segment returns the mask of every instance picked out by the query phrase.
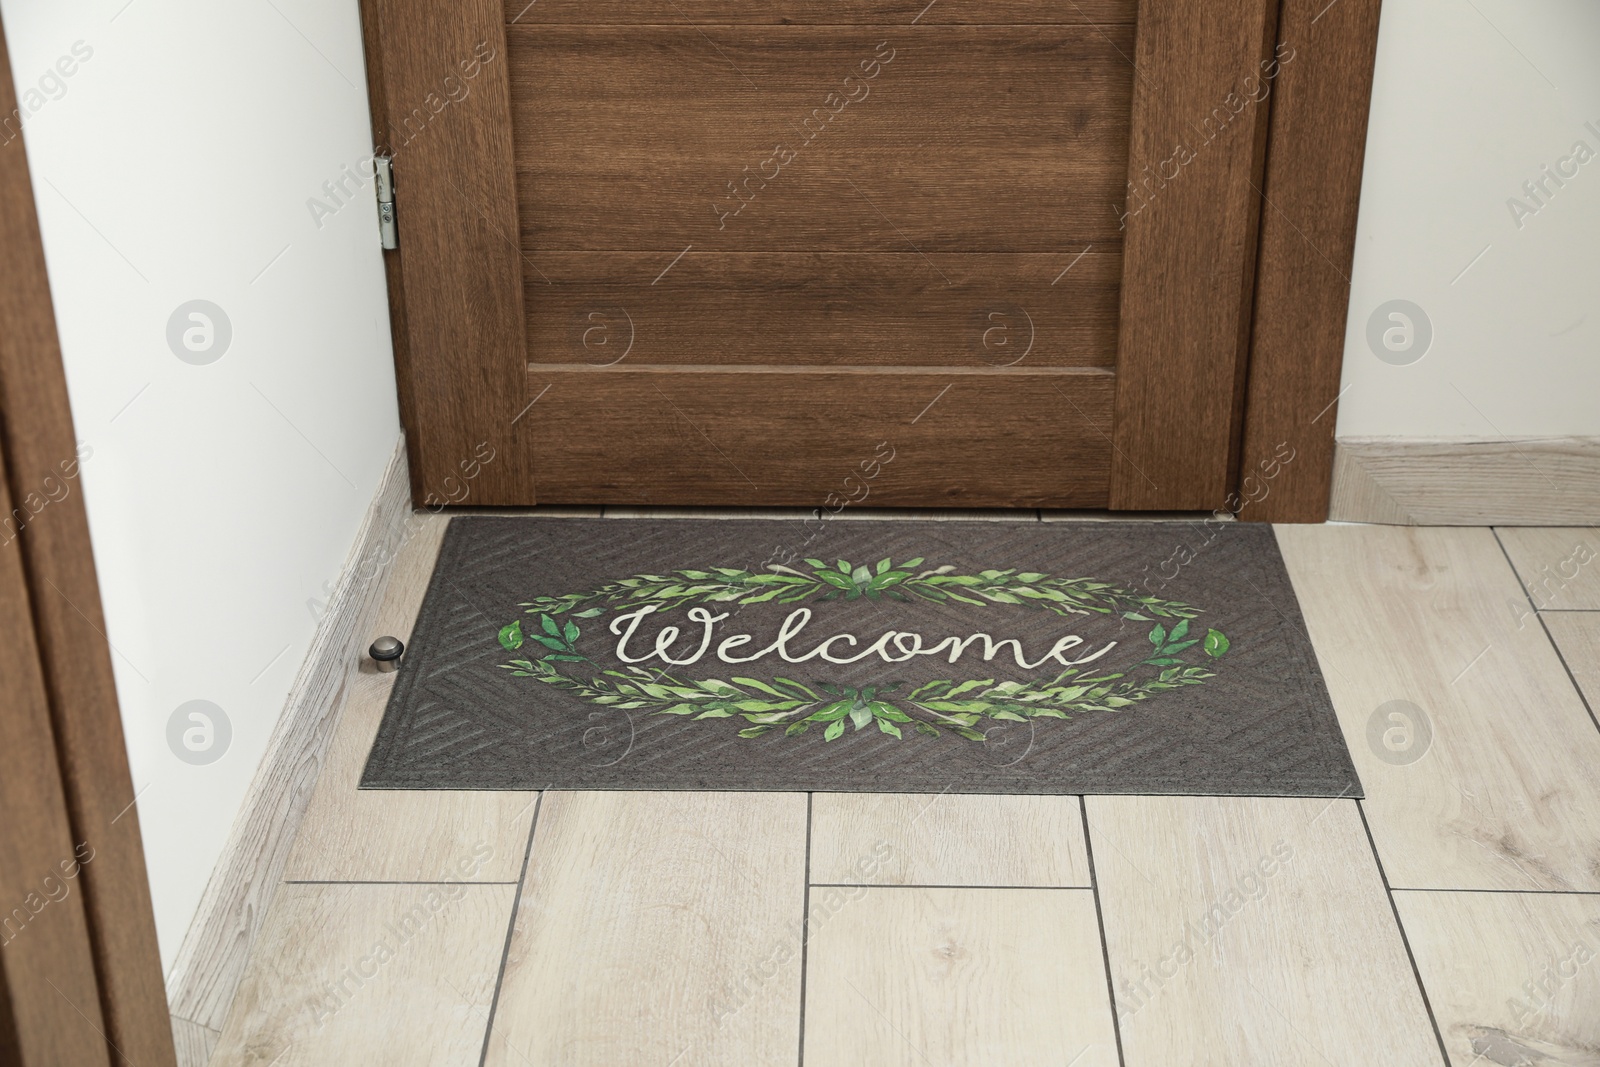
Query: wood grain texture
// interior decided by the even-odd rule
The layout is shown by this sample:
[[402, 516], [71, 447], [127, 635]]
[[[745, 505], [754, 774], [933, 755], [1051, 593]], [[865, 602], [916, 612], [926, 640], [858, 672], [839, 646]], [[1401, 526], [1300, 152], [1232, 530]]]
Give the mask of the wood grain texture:
[[1075, 254], [1092, 241], [1100, 251], [1115, 251], [1121, 237], [1112, 203], [1120, 199], [1127, 159], [1132, 27], [917, 26], [913, 27], [575, 27], [518, 25], [507, 30], [523, 249], [531, 252], [609, 250], [665, 252], [656, 270], [689, 244], [703, 251], [1020, 252]]
[[284, 867], [323, 765], [341, 706], [358, 675], [359, 653], [370, 641], [371, 622], [381, 601], [394, 557], [408, 539], [408, 496], [404, 441], [399, 441], [382, 480], [270, 738], [268, 746], [166, 981], [173, 1014], [214, 1030], [221, 1029], [245, 969], [248, 956]]
[[401, 413], [410, 443], [413, 501], [419, 506], [457, 498], [458, 487], [470, 482], [473, 504], [534, 503], [528, 449], [519, 446], [527, 427], [517, 424], [526, 351], [516, 197], [503, 19], [499, 5], [489, 0], [440, 5], [421, 0], [369, 0], [362, 11], [368, 22], [368, 52], [380, 57], [373, 70], [382, 83], [373, 98], [386, 110], [374, 141], [389, 148], [394, 158], [399, 249], [384, 254], [395, 262], [404, 296], [393, 319]]
[[662, 253], [530, 253], [526, 285], [530, 359], [537, 363], [594, 364], [792, 364], [959, 366], [1111, 366], [1115, 359], [1121, 255], [1077, 252], [1064, 254], [768, 253], [688, 253], [677, 261]]
[[1105, 797], [1085, 798], [1126, 1067], [1198, 1063], [1266, 1067], [1324, 1067], [1332, 1063], [1381, 1063], [1388, 1067], [1437, 1067], [1441, 1055], [1355, 801], [1300, 798]]
[[1271, 115], [1260, 224], [1260, 241], [1238, 480], [1265, 474], [1286, 445], [1296, 456], [1272, 481], [1270, 492], [1240, 514], [1246, 521], [1321, 522], [1327, 517], [1332, 475], [1334, 440], [1358, 208], [1381, 0], [1348, 0], [1331, 9], [1325, 0], [1283, 0], [1277, 36], [1291, 51], [1283, 52], [1278, 76], [1271, 83]]
[[214, 1067], [302, 1067], [364, 1063], [426, 1067], [471, 1067], [479, 1062], [505, 936], [516, 894], [513, 885], [285, 885], [274, 898], [258, 945], [211, 1062]]
[[178, 1067], [208, 1067], [214, 1050], [220, 1038], [220, 1031], [199, 1025], [177, 1016], [171, 1016], [172, 1030]]
[[[380, 673], [365, 664], [351, 681], [341, 717], [282, 875], [288, 881], [517, 881], [537, 794], [503, 791], [359, 790], [360, 777], [396, 676]], [[413, 515], [410, 539], [400, 548], [377, 617], [355, 643], [363, 649], [378, 635], [391, 634], [408, 642], [448, 521], [443, 515]]]
[[1201, 6], [1169, 0], [1140, 0], [1131, 140], [1125, 187], [1114, 198], [1125, 205], [1124, 268], [1118, 360], [1115, 439], [1110, 504], [1123, 511], [1223, 508], [1233, 479], [1257, 243], [1258, 193], [1268, 109], [1252, 99], [1274, 48], [1277, 3], [1270, 0], [1226, 0]]
[[1348, 437], [1337, 440], [1330, 518], [1339, 521], [1421, 525], [1586, 526], [1600, 522], [1600, 437], [1552, 437], [1503, 439]]
[[1592, 713], [1600, 709], [1600, 613], [1578, 612], [1555, 612], [1541, 616], [1543, 622], [1563, 661], [1572, 675]]
[[1600, 1017], [1593, 1008], [1600, 998], [1600, 899], [1595, 896], [1397, 892], [1394, 899], [1453, 1067], [1518, 1064], [1546, 1067], [1591, 1067], [1600, 1062]]
[[527, 379], [539, 430], [533, 442], [540, 500], [553, 503], [782, 505], [831, 507], [867, 493], [874, 504], [961, 507], [1104, 506], [1110, 449], [1109, 420], [1114, 378], [1104, 371], [820, 371], [753, 367], [747, 373], [699, 368], [631, 369], [624, 364], [608, 369], [532, 366]]
[[1507, 527], [1496, 532], [1535, 608], [1541, 611], [1600, 610], [1600, 531], [1593, 528], [1557, 528]]
[[1280, 545], [1355, 765], [1366, 790], [1365, 810], [1391, 885], [1397, 888], [1600, 891], [1600, 735], [1568, 679], [1490, 530], [1335, 526], [1284, 526], [1277, 529]]
[[[127, 811], [135, 800], [78, 470], [81, 455], [75, 436], [23, 139], [9, 136], [0, 147], [0, 406], [0, 439], [12, 496], [0, 531], [30, 592], [33, 636], [44, 688], [73, 842], [92, 847], [96, 859], [78, 876], [76, 887], [88, 926], [98, 973], [100, 1009], [86, 1004], [90, 1016], [101, 1020], [110, 1043], [132, 1062], [151, 1067], [173, 1063], [172, 1039], [160, 985], [160, 959], [137, 812]], [[14, 116], [16, 103], [4, 35], [0, 29], [0, 114]], [[31, 865], [16, 876], [44, 876]]]
[[818, 793], [813, 796], [811, 843], [811, 881], [817, 884], [1042, 887], [1086, 887], [1091, 885], [1078, 798], [1069, 796], [933, 795]]
[[824, 922], [813, 919], [807, 965], [805, 1063], [810, 1067], [844, 1067], [848, 1065], [1005, 1064], [1017, 1067], [1117, 1067], [1118, 1057], [1093, 895], [1086, 890], [903, 888], [860, 889]]
[[554, 792], [544, 794], [485, 1062], [490, 1067], [554, 1062], [575, 1067], [674, 1063], [679, 1067], [713, 1064], [786, 1065], [795, 1063], [799, 1039], [806, 806], [804, 794], [742, 793]]
[[[82, 838], [76, 837], [61, 776], [45, 673], [35, 632], [32, 598], [20, 543], [15, 538], [0, 547], [0, 677], [6, 681], [6, 712], [0, 715], [0, 752], [4, 752], [5, 772], [0, 778], [0, 809], [7, 813], [0, 834], [0, 963], [0, 1060], [23, 1067], [59, 1064], [110, 1065], [112, 1052], [104, 1039], [96, 954], [86, 907], [80, 860], [93, 862], [94, 852], [74, 853]], [[9, 453], [0, 445], [0, 514], [13, 515]], [[10, 92], [9, 71], [0, 68], [3, 92]], [[0, 160], [18, 149], [15, 145], [0, 146]]]
[[989, 0], [928, 4], [926, 0], [868, 0], [844, 6], [828, 0], [790, 0], [779, 7], [756, 6], [731, 0], [537, 0], [506, 0], [506, 22], [524, 25], [554, 24], [635, 25], [695, 23], [705, 25], [730, 24], [762, 25], [817, 24], [825, 25], [856, 24], [899, 26], [910, 24], [983, 23], [996, 24], [1103, 24], [1132, 22], [1137, 0], [1076, 0], [1069, 6], [1042, 6], [1029, 0]]

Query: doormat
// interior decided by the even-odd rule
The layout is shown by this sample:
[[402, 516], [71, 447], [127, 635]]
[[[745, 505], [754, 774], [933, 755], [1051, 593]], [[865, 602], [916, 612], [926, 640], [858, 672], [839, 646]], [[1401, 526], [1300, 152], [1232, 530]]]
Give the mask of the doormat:
[[1355, 796], [1362, 795], [1273, 534], [1266, 525], [1211, 522], [1099, 522], [662, 520], [465, 517], [452, 520], [362, 780], [362, 787], [409, 789], [666, 789], [996, 793], [1106, 793]]

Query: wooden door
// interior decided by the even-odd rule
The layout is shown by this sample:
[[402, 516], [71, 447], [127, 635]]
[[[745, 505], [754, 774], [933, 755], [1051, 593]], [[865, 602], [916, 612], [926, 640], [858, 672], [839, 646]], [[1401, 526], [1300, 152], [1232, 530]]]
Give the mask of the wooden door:
[[[0, 141], [0, 517], [0, 677], [6, 686], [0, 708], [0, 1064], [33, 1067], [60, 1064], [171, 1067], [175, 1058], [139, 825], [83, 501], [79, 464], [88, 454], [74, 434], [23, 138]], [[12, 72], [0, 26], [0, 114], [15, 114]]]
[[717, 0], [365, 0], [377, 141], [394, 157], [400, 240], [389, 260], [401, 397], [418, 502], [628, 504], [1015, 506], [1203, 509], [1227, 507], [1237, 477], [1270, 94], [1296, 53], [1276, 36], [1279, 0], [1083, 0], [1047, 5], [1016, 0], [778, 0], [770, 5]]

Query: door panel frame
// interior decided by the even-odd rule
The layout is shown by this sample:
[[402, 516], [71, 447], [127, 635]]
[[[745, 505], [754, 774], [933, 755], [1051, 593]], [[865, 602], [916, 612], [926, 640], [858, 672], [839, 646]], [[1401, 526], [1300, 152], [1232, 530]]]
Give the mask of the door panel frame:
[[[1139, 0], [1130, 181], [1167, 159], [1180, 139], [1195, 136], [1208, 115], [1284, 52], [1264, 100], [1250, 103], [1143, 211], [1126, 215], [1123, 303], [1109, 506], [1123, 510], [1228, 510], [1247, 520], [1315, 522], [1326, 518], [1339, 373], [1380, 0], [1224, 0], [1200, 10], [1175, 0]], [[403, 418], [410, 442], [414, 499], [419, 503], [534, 504], [530, 412], [537, 399], [522, 392], [527, 350], [511, 129], [504, 7], [489, 0], [361, 0], [376, 142], [395, 152], [400, 248], [386, 254]], [[442, 107], [438, 122], [405, 122], [451, 93], [445, 78], [470, 86]], [[467, 80], [458, 65], [482, 41], [495, 55]], [[487, 449], [493, 454], [466, 500], [463, 473]], [[477, 369], [461, 389], [455, 360], [470, 352]]]
[[[82, 454], [75, 437], [23, 137], [0, 143], [0, 405], [6, 414], [0, 425], [0, 608], [0, 675], [10, 683], [0, 727], [6, 764], [0, 779], [0, 938], [0, 1061], [25, 1065], [121, 1063], [170, 1067], [175, 1057], [141, 837], [78, 471]], [[0, 25], [0, 114], [15, 114], [14, 83]], [[29, 918], [18, 927], [17, 908]]]
[[1205, 4], [1140, 0], [1136, 37], [1134, 94], [1124, 221], [1124, 257], [1110, 505], [1113, 510], [1223, 510], [1233, 478], [1234, 449], [1246, 362], [1261, 178], [1268, 113], [1249, 91], [1268, 68], [1276, 41], [1277, 0], [1212, 0]]
[[[503, 5], [492, 0], [360, 0], [376, 151], [394, 158], [398, 248], [385, 252], [402, 423], [406, 429], [413, 499], [416, 505], [533, 503], [526, 374], [527, 356], [523, 283]], [[461, 359], [471, 359], [475, 373], [460, 374]]]
[[1230, 509], [1246, 520], [1313, 524], [1327, 520], [1331, 493], [1338, 401], [1381, 0], [1344, 0], [1330, 8], [1325, 0], [1283, 0], [1278, 36], [1297, 50], [1295, 59], [1283, 67], [1272, 98], [1250, 360], [1235, 502]]

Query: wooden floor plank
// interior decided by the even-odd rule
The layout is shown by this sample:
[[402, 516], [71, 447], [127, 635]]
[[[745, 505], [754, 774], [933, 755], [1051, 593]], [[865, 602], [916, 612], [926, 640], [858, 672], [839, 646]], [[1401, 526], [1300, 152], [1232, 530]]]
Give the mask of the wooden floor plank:
[[827, 1067], [1004, 1064], [1008, 1067], [1116, 1067], [1118, 1058], [1093, 896], [1089, 890], [905, 888], [867, 888], [823, 922], [812, 921], [807, 969], [805, 1067]]
[[1593, 713], [1600, 708], [1600, 613], [1576, 612], [1551, 612], [1540, 617]]
[[1009, 795], [816, 793], [813, 797], [810, 874], [812, 884], [1035, 887], [1090, 886], [1090, 880], [1078, 797]]
[[[489, 791], [361, 790], [357, 786], [396, 675], [375, 673], [367, 663], [354, 683], [328, 753], [328, 758], [298, 832], [283, 878], [290, 881], [517, 881], [537, 793]], [[407, 528], [412, 536], [400, 547], [373, 635], [392, 634], [408, 641], [448, 520], [441, 516], [419, 513]]]
[[359, 1063], [401, 1067], [474, 1067], [478, 1062], [516, 890], [513, 886], [284, 885], [277, 892], [211, 1063], [212, 1067], [336, 1067]]
[[1484, 1067], [1527, 1064], [1542, 1067], [1593, 1067], [1600, 1062], [1600, 951], [1600, 896], [1560, 894], [1396, 892], [1395, 901], [1453, 1067]]
[[1439, 1049], [1355, 801], [1303, 798], [1102, 796], [1085, 799], [1126, 1067], [1213, 1064], [1235, 1067], [1325, 1067], [1329, 1064], [1383, 1064], [1387, 1067], [1438, 1067]]
[[1343, 729], [1367, 795], [1366, 810], [1391, 885], [1398, 888], [1541, 890], [1600, 890], [1600, 737], [1542, 629], [1529, 614], [1522, 589], [1489, 529], [1479, 528], [1278, 526], [1279, 541]]
[[806, 810], [803, 793], [548, 792], [543, 800], [489, 1044], [488, 1067], [559, 1064], [565, 1067], [793, 1065], [799, 1042]]
[[1540, 610], [1600, 610], [1600, 530], [1588, 528], [1502, 527], [1496, 532], [1535, 606]]

